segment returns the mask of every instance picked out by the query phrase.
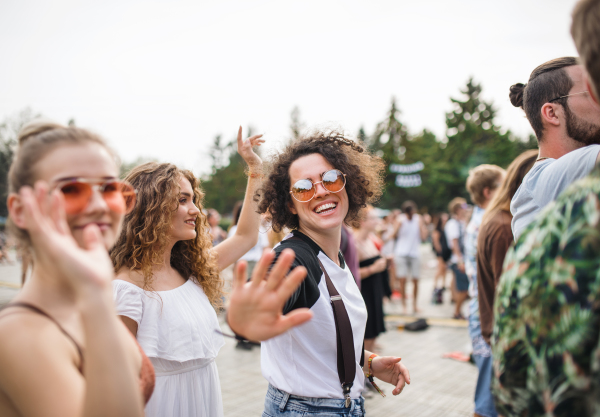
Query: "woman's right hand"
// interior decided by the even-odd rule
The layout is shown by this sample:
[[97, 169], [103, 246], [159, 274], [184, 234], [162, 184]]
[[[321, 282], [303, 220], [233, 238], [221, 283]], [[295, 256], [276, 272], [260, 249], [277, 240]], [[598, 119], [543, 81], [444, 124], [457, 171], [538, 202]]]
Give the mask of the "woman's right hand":
[[113, 267], [102, 239], [101, 233], [97, 225], [93, 224], [87, 226], [83, 232], [84, 246], [80, 247], [73, 237], [67, 223], [63, 198], [59, 191], [55, 189], [49, 196], [47, 183], [37, 182], [34, 190], [30, 187], [23, 187], [19, 192], [23, 206], [24, 221], [36, 253], [36, 257], [56, 270], [51, 272], [63, 278], [66, 284], [72, 288], [76, 295], [83, 297], [92, 293], [97, 293], [99, 289], [106, 290], [109, 295], [110, 285], [114, 275]]
[[235, 266], [233, 287], [227, 317], [227, 322], [233, 331], [249, 340], [260, 341], [267, 340], [280, 334], [311, 319], [312, 315], [308, 308], [297, 309], [284, 316], [282, 312], [285, 303], [306, 277], [306, 269], [298, 266], [288, 273], [295, 257], [294, 252], [290, 249], [285, 249], [273, 267], [268, 271], [276, 254], [271, 250], [266, 249], [253, 271], [251, 281], [246, 283], [246, 264], [243, 260]]

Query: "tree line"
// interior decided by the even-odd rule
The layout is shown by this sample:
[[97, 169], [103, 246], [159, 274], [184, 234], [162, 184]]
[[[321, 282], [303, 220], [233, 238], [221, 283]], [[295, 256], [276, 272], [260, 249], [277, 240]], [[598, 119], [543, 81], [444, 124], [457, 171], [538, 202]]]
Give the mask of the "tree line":
[[[449, 98], [454, 109], [446, 114], [446, 134], [440, 138], [427, 129], [415, 134], [410, 133], [408, 127], [403, 121], [396, 100], [392, 99], [390, 109], [384, 119], [376, 125], [372, 134], [367, 134], [363, 126], [357, 131], [356, 140], [383, 159], [386, 165], [385, 189], [378, 207], [390, 209], [397, 208], [406, 200], [412, 200], [431, 213], [445, 211], [447, 203], [454, 197], [460, 196], [468, 199], [465, 182], [471, 168], [484, 163], [495, 164], [505, 168], [523, 151], [537, 148], [537, 142], [533, 134], [524, 140], [513, 135], [509, 130], [505, 131], [495, 123], [496, 110], [492, 103], [481, 99], [482, 86], [470, 78], [457, 98]], [[206, 195], [204, 205], [216, 209], [222, 213], [230, 213], [236, 201], [243, 199], [247, 180], [244, 161], [237, 153], [235, 136], [227, 140], [218, 134], [214, 139], [209, 151], [211, 171], [203, 176], [202, 186]], [[0, 199], [5, 203], [8, 191], [7, 175], [16, 147], [16, 135], [22, 125], [39, 116], [30, 109], [25, 109], [16, 116], [7, 118], [0, 125]], [[302, 121], [297, 107], [292, 110], [290, 120], [290, 141], [300, 136], [306, 125]], [[134, 166], [147, 160], [139, 158], [122, 166], [121, 172], [122, 176]], [[7, 217], [6, 203], [0, 205], [0, 217]], [[250, 127], [247, 131], [248, 136], [253, 134]]]

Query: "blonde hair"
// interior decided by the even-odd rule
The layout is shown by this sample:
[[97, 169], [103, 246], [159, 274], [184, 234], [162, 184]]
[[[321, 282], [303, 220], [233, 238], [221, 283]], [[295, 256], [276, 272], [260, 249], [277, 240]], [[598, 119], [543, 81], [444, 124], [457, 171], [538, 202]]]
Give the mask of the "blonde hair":
[[573, 20], [571, 28], [571, 33], [579, 53], [591, 80], [591, 85], [596, 98], [600, 99], [599, 92], [600, 94], [600, 1], [596, 0], [582, 0], [577, 3], [573, 12]]
[[471, 199], [476, 205], [481, 206], [486, 203], [486, 199], [484, 193], [485, 188], [487, 188], [491, 191], [497, 189], [500, 185], [505, 172], [502, 168], [496, 165], [482, 164], [470, 170], [466, 183], [466, 187], [470, 195]]
[[465, 204], [466, 204], [466, 200], [464, 198], [460, 197], [454, 197], [456, 198], [452, 199], [448, 205], [448, 208], [451, 216], [456, 214], [458, 208]]
[[178, 206], [180, 190], [179, 182], [182, 177], [189, 181], [194, 193], [193, 202], [200, 210], [195, 228], [197, 234], [194, 239], [176, 242], [171, 252], [171, 265], [186, 279], [192, 279], [196, 284], [200, 285], [213, 306], [217, 308], [221, 306], [223, 291], [223, 283], [220, 278], [215, 254], [212, 248], [212, 238], [210, 234], [207, 218], [202, 209], [202, 200], [204, 196], [198, 181], [191, 171], [180, 169], [173, 164], [150, 162], [132, 169], [125, 179], [137, 189], [137, 200], [135, 208], [125, 218], [122, 232], [110, 253], [116, 272], [124, 267], [141, 272], [144, 279], [143, 289], [152, 291], [153, 266], [163, 264], [163, 255], [167, 247], [173, 214]]
[[[24, 186], [33, 187], [34, 183], [40, 179], [37, 170], [38, 163], [46, 156], [60, 146], [74, 145], [97, 144], [106, 149], [115, 159], [116, 164], [118, 164], [116, 156], [101, 137], [87, 130], [73, 126], [65, 126], [49, 121], [36, 120], [23, 126], [18, 135], [18, 148], [10, 168], [8, 176], [9, 193], [16, 193]], [[28, 232], [16, 226], [10, 217], [7, 225], [9, 230], [17, 239], [21, 243], [24, 250], [28, 250], [31, 244]]]
[[490, 202], [486, 210], [482, 219], [482, 226], [492, 218], [500, 211], [508, 211], [510, 214], [510, 203], [514, 195], [521, 184], [525, 176], [534, 165], [538, 156], [538, 150], [527, 150], [521, 154], [511, 163], [507, 169], [505, 178], [500, 187]]

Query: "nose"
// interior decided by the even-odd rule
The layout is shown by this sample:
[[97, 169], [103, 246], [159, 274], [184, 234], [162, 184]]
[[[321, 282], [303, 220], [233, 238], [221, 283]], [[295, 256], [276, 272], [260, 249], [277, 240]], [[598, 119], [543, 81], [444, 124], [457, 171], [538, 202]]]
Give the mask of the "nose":
[[192, 204], [188, 212], [191, 215], [197, 216], [200, 212], [200, 210], [194, 205], [196, 204]]
[[325, 189], [322, 182], [317, 182], [319, 183], [314, 184], [315, 190], [315, 197], [317, 198], [321, 196], [325, 196], [329, 194], [329, 191]]
[[100, 191], [97, 186], [92, 188], [92, 193], [88, 204], [84, 212], [106, 212], [110, 210]]

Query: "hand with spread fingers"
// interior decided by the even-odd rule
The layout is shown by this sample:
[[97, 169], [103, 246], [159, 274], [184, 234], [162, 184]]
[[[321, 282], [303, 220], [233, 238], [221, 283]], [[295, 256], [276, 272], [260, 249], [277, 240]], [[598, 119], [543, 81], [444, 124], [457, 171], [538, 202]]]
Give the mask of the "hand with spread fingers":
[[252, 136], [246, 139], [242, 139], [242, 128], [241, 125], [238, 131], [237, 142], [237, 149], [239, 154], [240, 154], [251, 170], [256, 169], [262, 165], [262, 161], [258, 154], [254, 152], [253, 147], [262, 145], [265, 141], [262, 138], [262, 134]]
[[[410, 384], [410, 375], [408, 369], [400, 362], [402, 358], [391, 356], [378, 356], [373, 358], [371, 366], [373, 372], [373, 376], [382, 381], [387, 382], [395, 386], [392, 392], [393, 395], [397, 395], [401, 393], [405, 386], [405, 384]], [[367, 351], [365, 351], [365, 357], [367, 357]]]
[[47, 184], [40, 181], [35, 184], [35, 189], [28, 187], [23, 187], [19, 193], [23, 208], [23, 216], [25, 225], [39, 260], [44, 257], [49, 258], [44, 261], [44, 265], [53, 265], [59, 273], [72, 288], [76, 294], [96, 292], [100, 289], [105, 290], [110, 295], [110, 284], [114, 276], [113, 267], [109, 257], [98, 226], [94, 224], [88, 225], [84, 230], [84, 246], [80, 247], [73, 237], [66, 219], [63, 196], [57, 189], [49, 193]]
[[311, 319], [312, 313], [306, 308], [295, 310], [284, 316], [282, 312], [285, 303], [301, 283], [306, 275], [306, 269], [302, 267], [296, 267], [288, 274], [295, 256], [292, 250], [287, 249], [282, 252], [278, 260], [269, 272], [270, 266], [275, 256], [274, 252], [267, 249], [254, 269], [250, 282], [246, 282], [246, 263], [242, 261], [237, 264], [235, 268], [233, 288], [231, 294], [230, 304], [227, 315], [227, 321], [233, 331], [249, 340], [263, 341], [284, 333], [291, 328], [299, 325]]

